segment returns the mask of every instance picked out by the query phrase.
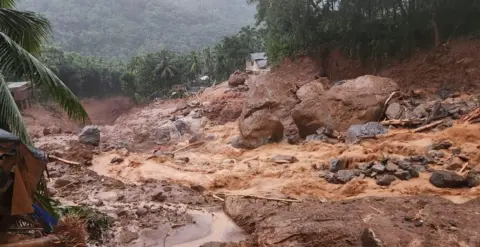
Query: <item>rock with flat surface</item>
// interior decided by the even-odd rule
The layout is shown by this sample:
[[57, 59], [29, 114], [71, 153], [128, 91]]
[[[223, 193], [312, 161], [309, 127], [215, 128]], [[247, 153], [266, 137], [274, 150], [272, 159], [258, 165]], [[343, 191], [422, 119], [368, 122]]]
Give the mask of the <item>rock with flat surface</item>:
[[381, 123], [375, 122], [369, 122], [369, 123], [358, 125], [353, 125], [347, 130], [346, 137], [346, 142], [349, 143], [354, 143], [363, 139], [368, 138], [372, 138], [378, 135], [382, 134], [386, 134], [388, 131]]
[[79, 135], [79, 142], [84, 144], [95, 145], [93, 146], [98, 146], [100, 142], [100, 130], [95, 126], [85, 126], [81, 131]]
[[395, 176], [389, 175], [382, 175], [384, 176], [379, 176], [376, 181], [376, 184], [382, 186], [389, 186], [392, 182], [396, 180]]

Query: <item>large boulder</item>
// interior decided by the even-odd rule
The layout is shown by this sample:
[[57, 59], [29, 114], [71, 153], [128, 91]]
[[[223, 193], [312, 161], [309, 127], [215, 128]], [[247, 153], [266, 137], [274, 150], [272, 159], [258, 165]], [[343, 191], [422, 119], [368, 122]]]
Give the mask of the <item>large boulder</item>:
[[285, 138], [291, 143], [299, 142], [298, 131], [291, 117], [291, 111], [298, 102], [294, 93], [289, 90], [293, 87], [290, 83], [282, 81], [274, 81], [264, 75], [260, 75], [252, 84], [243, 108], [242, 113], [239, 119], [240, 142], [247, 140], [248, 143], [256, 144], [251, 147], [264, 144], [267, 138], [270, 141], [279, 141]]
[[262, 145], [266, 144], [270, 142], [276, 142], [282, 140], [283, 138], [284, 127], [279, 119], [274, 115], [270, 113], [265, 109], [263, 110], [255, 111], [249, 115], [243, 116], [239, 124], [241, 137], [240, 146], [246, 148], [256, 148]]
[[237, 70], [229, 77], [228, 82], [229, 86], [236, 87], [240, 85], [246, 84], [245, 83], [247, 76], [246, 74], [241, 72]]
[[302, 86], [297, 90], [296, 94], [297, 98], [301, 101], [308, 100], [308, 99], [316, 97], [320, 95], [325, 91], [324, 87], [324, 83], [328, 83], [328, 79], [324, 78], [320, 78], [320, 79], [310, 82]]
[[95, 126], [85, 126], [81, 131], [79, 135], [79, 142], [84, 144], [95, 145], [93, 146], [98, 146], [100, 142], [100, 130]]
[[292, 116], [299, 131], [301, 136], [305, 137], [312, 134], [321, 127], [326, 127], [343, 132], [353, 125], [377, 121], [383, 113], [384, 103], [391, 93], [399, 90], [398, 86], [392, 79], [370, 75], [366, 75], [352, 80], [347, 80], [342, 84], [336, 85], [327, 91], [320, 95], [306, 99], [296, 106], [292, 112]]

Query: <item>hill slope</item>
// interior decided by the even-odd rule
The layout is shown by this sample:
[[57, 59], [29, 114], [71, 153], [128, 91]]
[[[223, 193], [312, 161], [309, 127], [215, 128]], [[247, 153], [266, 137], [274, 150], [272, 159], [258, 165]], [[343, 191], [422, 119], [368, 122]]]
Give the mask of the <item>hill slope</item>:
[[237, 33], [241, 27], [254, 22], [255, 7], [247, 4], [245, 0], [113, 0], [24, 0], [19, 3], [18, 8], [34, 11], [45, 15], [52, 23], [54, 31], [54, 43], [67, 50], [79, 52], [85, 55], [123, 57], [136, 55], [140, 52], [147, 52], [167, 48], [178, 51], [186, 51], [214, 44], [224, 36]]

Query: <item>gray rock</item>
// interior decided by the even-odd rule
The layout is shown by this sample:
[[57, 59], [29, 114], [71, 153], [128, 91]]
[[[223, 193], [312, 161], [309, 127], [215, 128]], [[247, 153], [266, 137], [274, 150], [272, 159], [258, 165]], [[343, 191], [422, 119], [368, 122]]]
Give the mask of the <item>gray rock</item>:
[[309, 135], [306, 137], [306, 141], [310, 142], [311, 141], [322, 141], [326, 138], [325, 137], [324, 135], [312, 134], [313, 135]]
[[396, 180], [396, 178], [394, 176], [390, 175], [382, 175], [384, 176], [380, 176], [376, 181], [376, 184], [380, 186], [389, 186], [392, 182]]
[[357, 168], [363, 171], [365, 171], [369, 169], [373, 166], [373, 163], [371, 162], [369, 163], [367, 163], [357, 164]]
[[427, 154], [430, 158], [436, 162], [440, 162], [442, 158], [446, 157], [445, 156], [445, 153], [443, 151], [437, 150], [429, 150], [427, 153]]
[[347, 130], [346, 137], [346, 142], [349, 143], [355, 143], [365, 138], [371, 138], [381, 134], [385, 134], [389, 131], [380, 123], [376, 122], [369, 122], [369, 123], [358, 125], [353, 125]]
[[139, 234], [135, 232], [132, 232], [127, 230], [123, 230], [123, 231], [119, 233], [119, 241], [124, 244], [126, 244], [130, 243], [135, 240], [139, 238]]
[[189, 133], [190, 133], [190, 128], [188, 124], [184, 121], [180, 120], [178, 120], [174, 122], [174, 124], [176, 128], [180, 133], [182, 135]]
[[100, 130], [95, 126], [85, 126], [81, 131], [79, 135], [79, 142], [84, 144], [95, 145], [93, 146], [98, 146], [100, 142]]
[[171, 133], [170, 128], [167, 127], [169, 126], [162, 126], [156, 129], [155, 130], [154, 136], [155, 134], [155, 140], [158, 142], [156, 143], [163, 144], [168, 143], [171, 139]]
[[385, 115], [386, 115], [388, 119], [400, 119], [402, 116], [403, 112], [403, 108], [400, 104], [395, 102], [395, 103], [390, 104], [386, 110]]
[[123, 158], [119, 157], [115, 157], [109, 162], [112, 164], [116, 163], [118, 164], [123, 162], [124, 160]]
[[361, 174], [362, 173], [358, 170], [340, 170], [336, 175], [336, 179], [338, 183], [344, 184], [348, 182], [354, 178], [355, 177]]
[[139, 207], [136, 212], [136, 215], [139, 216], [143, 216], [147, 214], [148, 212], [148, 210], [147, 209], [143, 207]]
[[408, 180], [412, 179], [412, 174], [408, 171], [402, 169], [398, 169], [395, 173], [394, 176], [401, 180]]
[[442, 188], [457, 188], [466, 187], [468, 186], [468, 182], [466, 178], [455, 173], [450, 171], [435, 171], [429, 179], [430, 183], [437, 187]]
[[298, 160], [295, 156], [287, 155], [277, 155], [272, 158], [272, 161], [278, 164], [289, 164], [297, 162]]
[[328, 162], [330, 162], [330, 171], [333, 172], [337, 172], [341, 170], [345, 169], [346, 165], [345, 161], [344, 160], [335, 158], [336, 159], [332, 159]]
[[337, 184], [336, 174], [331, 172], [327, 172], [324, 176], [324, 178], [328, 183]]
[[167, 198], [164, 194], [163, 196], [163, 192], [159, 192], [155, 193], [152, 197], [152, 200], [158, 202], [164, 202]]
[[476, 187], [480, 185], [480, 175], [478, 173], [474, 172], [470, 172], [467, 176], [468, 186], [469, 187], [471, 188]]
[[400, 167], [392, 162], [388, 162], [386, 166], [385, 165], [385, 170], [388, 172], [396, 172], [399, 168]]
[[413, 165], [412, 167], [414, 171], [417, 171], [415, 172], [420, 173], [426, 171], [426, 170], [425, 166], [419, 165]]
[[377, 173], [379, 174], [384, 172], [386, 168], [384, 165], [380, 164], [374, 164], [371, 169], [372, 169], [372, 171]]

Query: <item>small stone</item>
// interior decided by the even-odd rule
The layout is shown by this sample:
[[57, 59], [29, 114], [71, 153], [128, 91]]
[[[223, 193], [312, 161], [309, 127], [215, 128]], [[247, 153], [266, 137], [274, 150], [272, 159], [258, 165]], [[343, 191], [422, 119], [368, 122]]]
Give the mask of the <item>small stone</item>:
[[123, 230], [123, 231], [119, 233], [119, 241], [122, 243], [126, 244], [130, 243], [135, 240], [139, 238], [139, 234], [135, 232], [132, 232], [127, 230]]
[[125, 160], [122, 158], [118, 157], [114, 157], [111, 161], [110, 163], [112, 164], [117, 163], [118, 164], [123, 162]]
[[408, 171], [406, 171], [402, 169], [398, 169], [395, 173], [394, 176], [401, 180], [410, 180], [412, 177], [411, 173]]
[[72, 182], [72, 181], [65, 179], [58, 179], [55, 181], [54, 188], [61, 188], [66, 186], [73, 183]]
[[125, 199], [125, 195], [118, 195], [117, 199], [115, 200], [120, 201], [121, 201]]
[[325, 176], [324, 174], [324, 179], [329, 183], [335, 184], [336, 182], [337, 184], [336, 180], [336, 176], [335, 176], [336, 174], [332, 172], [326, 172]]
[[388, 172], [394, 172], [399, 169], [399, 166], [395, 164], [394, 163], [389, 161], [385, 167], [385, 170]]
[[190, 188], [200, 193], [202, 193], [206, 190], [205, 187], [204, 187], [200, 185], [192, 185]]
[[129, 155], [129, 150], [126, 148], [120, 148], [122, 149], [118, 149], [117, 152], [118, 154], [125, 157]]
[[103, 201], [99, 200], [93, 200], [92, 203], [94, 206], [99, 207], [104, 205]]
[[136, 214], [138, 216], [143, 216], [147, 214], [148, 212], [148, 210], [146, 208], [142, 207], [141, 207], [137, 209]]
[[189, 163], [190, 160], [189, 157], [180, 157], [175, 160], [177, 160], [181, 161], [185, 163]]
[[449, 141], [441, 141], [443, 142], [436, 143], [431, 145], [430, 148], [432, 150], [447, 150], [454, 145], [453, 144], [453, 143]]
[[409, 222], [413, 221], [414, 217], [407, 215], [409, 216], [405, 216], [404, 219], [405, 221]]
[[163, 192], [160, 192], [156, 193], [156, 194], [152, 196], [152, 200], [158, 202], [164, 202], [167, 198], [164, 194], [163, 196]]
[[447, 170], [456, 170], [461, 169], [464, 163], [459, 157], [455, 156], [448, 161], [450, 162], [443, 167]]
[[432, 159], [437, 162], [441, 161], [441, 159], [445, 157], [445, 153], [443, 151], [437, 150], [429, 150], [427, 153], [428, 156]]
[[341, 170], [345, 169], [346, 165], [344, 160], [335, 158], [330, 160], [330, 171], [333, 172], [337, 172]]
[[463, 177], [453, 172], [449, 171], [435, 171], [429, 179], [430, 183], [437, 187], [442, 188], [454, 188], [467, 187], [468, 185], [468, 181]]
[[360, 171], [358, 170], [341, 170], [337, 172], [336, 177], [337, 181], [342, 184], [344, 184], [348, 182], [354, 178], [356, 176], [360, 175]]
[[367, 171], [366, 170], [371, 168], [373, 164], [374, 163], [369, 162], [371, 163], [367, 163], [357, 164], [357, 168], [363, 171]]
[[426, 170], [425, 166], [419, 165], [413, 165], [413, 167], [412, 167], [414, 171], [416, 171], [418, 173], [425, 172]]
[[376, 184], [380, 186], [389, 186], [392, 182], [396, 180], [396, 178], [394, 176], [390, 175], [382, 175], [384, 176], [380, 176], [376, 181]]
[[298, 162], [298, 160], [295, 156], [287, 155], [277, 155], [272, 158], [272, 161], [278, 164], [289, 164], [293, 163]]
[[371, 169], [378, 174], [383, 173], [385, 170], [385, 166], [381, 164], [374, 164]]
[[453, 153], [451, 154], [457, 155], [461, 153], [462, 151], [462, 149], [458, 147], [452, 147], [448, 149]]
[[414, 223], [415, 227], [419, 227], [423, 226], [423, 222], [424, 224], [423, 220], [419, 220]]

